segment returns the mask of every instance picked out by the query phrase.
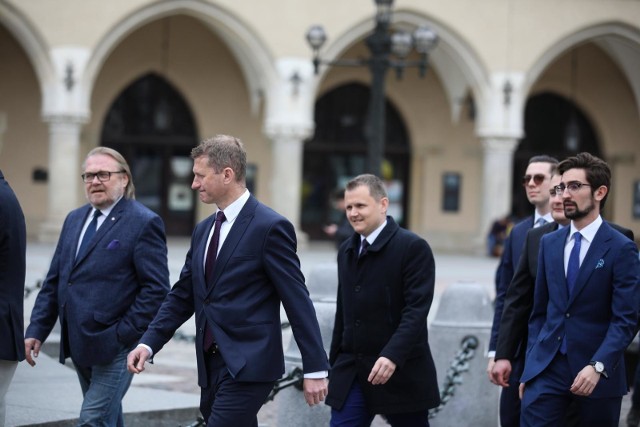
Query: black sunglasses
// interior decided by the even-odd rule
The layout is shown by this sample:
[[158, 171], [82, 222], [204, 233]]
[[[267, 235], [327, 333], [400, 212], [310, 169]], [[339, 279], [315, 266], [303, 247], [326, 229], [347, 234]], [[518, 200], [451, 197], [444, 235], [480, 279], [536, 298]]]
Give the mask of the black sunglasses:
[[533, 179], [535, 185], [539, 185], [543, 183], [546, 178], [546, 176], [542, 174], [537, 174], [533, 175], [525, 175], [522, 180], [522, 184], [526, 186]]

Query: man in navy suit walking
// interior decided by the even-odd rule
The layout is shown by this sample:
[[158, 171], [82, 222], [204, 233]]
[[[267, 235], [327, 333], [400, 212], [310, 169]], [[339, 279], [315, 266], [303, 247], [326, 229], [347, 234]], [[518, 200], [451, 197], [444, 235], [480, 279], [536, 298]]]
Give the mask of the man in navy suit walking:
[[522, 396], [521, 424], [525, 426], [562, 425], [567, 409], [572, 402], [577, 402], [582, 425], [618, 427], [622, 397], [628, 390], [623, 356], [636, 331], [640, 298], [640, 265], [636, 244], [604, 222], [600, 215], [610, 189], [611, 171], [604, 161], [587, 153], [580, 153], [561, 162], [557, 168], [563, 179], [557, 189], [562, 194], [565, 216], [571, 220], [571, 225], [541, 238], [532, 313], [529, 321], [528, 344], [520, 388]]
[[43, 343], [49, 335], [58, 318], [61, 326], [60, 364], [70, 357], [75, 365], [84, 398], [77, 425], [113, 427], [124, 425], [121, 401], [129, 387], [132, 377], [126, 368], [126, 357], [153, 318], [169, 289], [169, 279], [164, 225], [160, 217], [135, 200], [135, 191], [129, 166], [119, 152], [106, 147], [97, 147], [87, 154], [84, 164], [82, 177], [88, 204], [71, 212], [65, 220], [49, 270], [35, 303], [24, 341], [27, 362], [33, 366]]
[[24, 360], [23, 333], [23, 308], [26, 265], [26, 229], [24, 215], [18, 200], [12, 189], [0, 170], [0, 338], [0, 426], [4, 426], [5, 418], [5, 396], [16, 369], [19, 361]]
[[131, 372], [140, 373], [148, 359], [158, 352], [178, 328], [195, 313], [196, 319], [196, 352], [201, 400], [200, 409], [209, 427], [257, 427], [257, 413], [275, 384], [285, 371], [280, 315], [280, 302], [284, 307], [302, 357], [304, 377], [303, 386], [305, 400], [311, 406], [324, 400], [327, 390], [328, 361], [323, 346], [315, 310], [309, 296], [296, 252], [296, 238], [293, 226], [288, 220], [261, 203], [249, 193], [245, 185], [246, 153], [242, 141], [232, 136], [218, 135], [203, 142], [192, 150], [194, 178], [192, 188], [198, 191], [201, 202], [218, 205], [216, 212], [196, 226], [180, 277], [137, 347], [128, 357], [128, 367]]
[[[550, 212], [549, 201], [551, 185], [551, 179], [556, 172], [557, 160], [553, 157], [545, 155], [538, 155], [530, 158], [522, 183], [529, 201], [535, 208], [534, 214], [526, 218], [514, 226], [506, 241], [496, 275], [496, 293], [494, 315], [489, 346], [487, 372], [491, 382], [498, 384], [492, 376], [496, 346], [498, 341], [499, 331], [506, 293], [513, 277], [521, 255], [527, 232], [531, 229], [553, 221]], [[523, 367], [524, 359], [523, 351], [521, 351], [519, 357], [514, 360], [513, 367], [514, 373], [510, 387], [501, 389], [500, 404], [500, 423], [502, 427], [518, 427], [520, 415], [520, 400], [518, 394], [518, 379]]]

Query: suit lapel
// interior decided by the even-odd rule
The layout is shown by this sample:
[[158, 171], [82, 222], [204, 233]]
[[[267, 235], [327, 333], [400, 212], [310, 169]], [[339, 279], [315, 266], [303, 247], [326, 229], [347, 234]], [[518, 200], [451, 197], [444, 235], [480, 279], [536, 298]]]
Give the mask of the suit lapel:
[[563, 301], [567, 301], [569, 298], [566, 282], [566, 276], [564, 268], [564, 249], [566, 240], [570, 229], [567, 226], [566, 228], [553, 234], [549, 234], [547, 238], [549, 243], [545, 247], [545, 251], [549, 251], [545, 254], [545, 258], [549, 260], [545, 265], [548, 269], [547, 276], [551, 278], [548, 282], [550, 286], [554, 286], [555, 290]]
[[[111, 211], [97, 230], [96, 233], [89, 243], [86, 250], [84, 252], [80, 257], [76, 259], [75, 266], [84, 260], [89, 255], [98, 244], [109, 232], [114, 225], [124, 216], [124, 212], [128, 202], [127, 199], [122, 198]], [[75, 246], [77, 252], [77, 246], [79, 243], [79, 231], [78, 233]], [[84, 220], [80, 226], [80, 231], [84, 224]], [[84, 216], [85, 222], [89, 212]]]
[[578, 274], [571, 297], [570, 303], [574, 301], [576, 297], [586, 285], [589, 279], [595, 270], [596, 267], [599, 260], [604, 258], [604, 257], [610, 248], [610, 243], [611, 235], [610, 230], [606, 224], [602, 222], [602, 224], [596, 233], [593, 240], [590, 245], [585, 257], [580, 266]]

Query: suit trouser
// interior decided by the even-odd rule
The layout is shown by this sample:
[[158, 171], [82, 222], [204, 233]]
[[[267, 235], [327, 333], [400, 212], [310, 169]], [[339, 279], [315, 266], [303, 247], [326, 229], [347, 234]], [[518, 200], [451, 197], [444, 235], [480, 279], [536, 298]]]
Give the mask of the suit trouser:
[[205, 362], [209, 383], [209, 387], [201, 389], [200, 411], [207, 422], [207, 427], [258, 427], [257, 414], [276, 382], [243, 382], [237, 381], [231, 376], [219, 351], [213, 354], [205, 354]]
[[12, 379], [15, 373], [18, 363], [17, 361], [12, 361], [0, 360], [0, 426], [5, 426], [6, 410], [6, 404], [5, 397]]
[[512, 369], [508, 383], [509, 387], [502, 388], [500, 396], [500, 421], [501, 427], [520, 427], [520, 419], [521, 403], [519, 395], [519, 381], [522, 374], [524, 363], [524, 359], [523, 355], [520, 355], [511, 361]]
[[130, 348], [122, 346], [113, 361], [104, 365], [96, 365], [88, 367], [83, 367], [76, 365], [76, 370], [84, 396], [78, 424], [79, 426], [104, 427], [124, 427], [124, 420], [122, 406], [122, 400], [131, 383], [133, 376], [127, 369], [127, 358]]
[[[522, 427], [554, 426], [563, 427], [567, 424], [565, 419], [568, 407], [576, 401], [579, 407], [580, 426], [587, 427], [618, 427], [622, 397], [593, 399], [595, 398], [577, 396], [570, 392], [570, 387], [575, 378], [572, 374], [566, 356], [558, 352], [546, 369], [526, 384], [524, 395], [522, 400], [521, 423]], [[607, 381], [603, 377], [600, 381]]]
[[[375, 414], [371, 414], [367, 409], [363, 391], [356, 378], [352, 385], [343, 407], [339, 410], [332, 409], [331, 416], [330, 427], [369, 427], [374, 419]], [[428, 414], [427, 410], [417, 412], [393, 414], [384, 415], [388, 423], [393, 427], [429, 427]]]

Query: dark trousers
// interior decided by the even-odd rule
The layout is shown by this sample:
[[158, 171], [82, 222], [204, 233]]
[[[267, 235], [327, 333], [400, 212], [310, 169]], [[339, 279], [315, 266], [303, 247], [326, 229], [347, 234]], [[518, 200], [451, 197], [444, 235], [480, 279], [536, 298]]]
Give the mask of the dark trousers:
[[618, 427], [622, 397], [595, 399], [588, 397], [575, 396], [569, 389], [574, 380], [566, 356], [558, 353], [546, 369], [532, 380], [527, 383], [522, 401], [521, 418], [522, 427], [555, 426], [562, 427], [566, 425], [566, 419], [567, 411], [572, 404], [577, 405], [580, 419], [580, 426], [587, 427]]
[[240, 382], [231, 377], [222, 357], [219, 352], [212, 355], [206, 355], [205, 360], [207, 372], [209, 379], [209, 387], [201, 389], [200, 411], [207, 422], [207, 427], [258, 427], [257, 414], [276, 382]]
[[[366, 404], [362, 390], [356, 379], [352, 385], [346, 400], [341, 410], [332, 409], [330, 427], [369, 427], [374, 419], [375, 415], [370, 413], [366, 408]], [[418, 412], [394, 414], [387, 414], [383, 416], [392, 427], [429, 427], [428, 414], [428, 410]]]
[[500, 421], [501, 427], [520, 427], [520, 420], [521, 402], [519, 396], [519, 381], [523, 371], [524, 363], [524, 358], [522, 354], [511, 361], [512, 371], [508, 382], [510, 387], [502, 388], [500, 399]]

